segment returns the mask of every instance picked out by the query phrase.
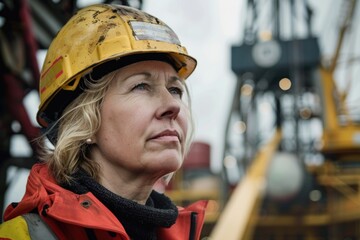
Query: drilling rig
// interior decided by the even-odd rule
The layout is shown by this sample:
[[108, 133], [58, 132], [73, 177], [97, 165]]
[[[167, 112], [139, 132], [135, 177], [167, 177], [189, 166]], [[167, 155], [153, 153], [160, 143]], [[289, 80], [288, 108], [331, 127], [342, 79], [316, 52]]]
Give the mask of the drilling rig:
[[330, 239], [360, 239], [360, 163], [360, 125], [355, 81], [349, 72], [360, 66], [355, 51], [355, 22], [356, 1], [342, 1], [335, 4], [327, 18], [338, 18], [337, 32], [331, 53], [326, 53], [325, 49], [331, 42], [331, 38], [321, 39], [321, 36], [313, 31], [313, 19], [315, 15], [310, 1], [265, 1], [247, 0], [246, 5], [243, 43], [231, 47], [231, 69], [238, 76], [225, 136], [224, 148], [223, 175], [225, 179], [224, 196], [227, 200], [222, 212], [211, 234], [210, 239], [262, 239], [298, 239], [311, 240]]

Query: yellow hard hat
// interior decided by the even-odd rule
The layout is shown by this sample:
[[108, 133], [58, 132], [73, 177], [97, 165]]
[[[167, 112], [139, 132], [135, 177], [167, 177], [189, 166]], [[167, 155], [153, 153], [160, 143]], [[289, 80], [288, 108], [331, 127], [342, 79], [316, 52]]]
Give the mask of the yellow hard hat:
[[120, 5], [96, 4], [84, 8], [77, 12], [61, 29], [50, 45], [41, 71], [39, 90], [40, 96], [40, 103], [37, 120], [41, 126], [46, 127], [57, 120], [66, 106], [83, 91], [79, 84], [85, 75], [90, 74], [92, 79], [96, 79], [127, 64], [145, 60], [162, 60], [170, 62], [177, 71], [181, 78], [186, 79], [194, 70], [196, 66], [196, 61], [193, 57], [189, 56], [185, 47], [181, 46], [179, 39], [172, 29], [163, 22], [157, 18], [137, 9]]

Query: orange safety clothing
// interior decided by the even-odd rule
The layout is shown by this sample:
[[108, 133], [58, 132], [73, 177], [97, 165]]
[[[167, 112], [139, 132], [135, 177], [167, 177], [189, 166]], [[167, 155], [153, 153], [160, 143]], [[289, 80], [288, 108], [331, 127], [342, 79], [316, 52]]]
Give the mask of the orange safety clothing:
[[[30, 212], [37, 212], [44, 223], [48, 226], [58, 239], [88, 239], [88, 231], [91, 230], [98, 240], [112, 239], [130, 240], [123, 226], [110, 210], [103, 205], [91, 192], [84, 194], [76, 194], [59, 186], [50, 174], [46, 164], [40, 163], [34, 165], [29, 176], [24, 197], [18, 204], [12, 204], [8, 206], [5, 212], [4, 217], [5, 222], [0, 227], [0, 239], [15, 239], [22, 231], [26, 234], [28, 226], [24, 220], [17, 219]], [[178, 217], [174, 225], [169, 228], [158, 228], [157, 235], [157, 239], [176, 240], [199, 239], [204, 221], [204, 214], [207, 201], [200, 201], [185, 208], [178, 207]], [[11, 220], [13, 224], [5, 224]], [[17, 228], [16, 232], [10, 232]]]

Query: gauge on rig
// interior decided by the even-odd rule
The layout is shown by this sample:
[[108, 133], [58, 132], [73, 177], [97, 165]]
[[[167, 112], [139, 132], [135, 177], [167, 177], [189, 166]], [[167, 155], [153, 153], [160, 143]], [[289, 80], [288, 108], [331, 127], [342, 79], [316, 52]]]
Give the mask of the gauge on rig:
[[267, 41], [265, 41], [257, 43], [253, 46], [252, 51], [252, 56], [254, 61], [258, 66], [268, 68], [273, 66], [277, 64], [279, 61], [281, 57], [281, 47], [280, 45], [277, 41], [271, 40]]

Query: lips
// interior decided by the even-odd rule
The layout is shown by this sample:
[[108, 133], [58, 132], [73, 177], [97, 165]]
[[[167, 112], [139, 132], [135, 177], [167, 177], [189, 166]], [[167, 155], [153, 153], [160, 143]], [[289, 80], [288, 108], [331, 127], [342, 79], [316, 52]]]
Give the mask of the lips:
[[175, 130], [165, 130], [149, 138], [151, 139], [148, 140], [169, 140], [167, 141], [174, 140], [179, 140], [177, 141], [181, 142], [181, 139], [179, 133]]

